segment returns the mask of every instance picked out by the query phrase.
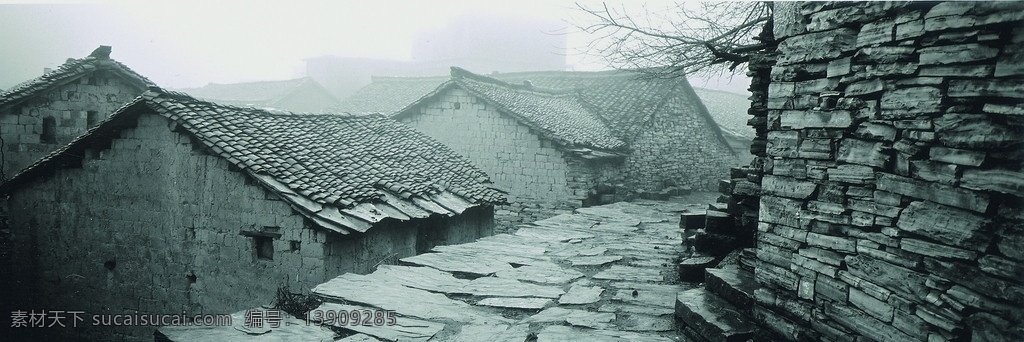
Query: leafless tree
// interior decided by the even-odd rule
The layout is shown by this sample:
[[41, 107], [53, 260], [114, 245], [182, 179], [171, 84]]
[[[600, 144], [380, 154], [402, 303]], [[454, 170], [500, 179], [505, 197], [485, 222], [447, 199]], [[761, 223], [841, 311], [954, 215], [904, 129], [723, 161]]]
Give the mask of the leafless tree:
[[645, 7], [645, 13], [629, 13], [623, 8], [610, 7], [607, 3], [589, 7], [576, 3], [590, 23], [574, 23], [582, 31], [598, 36], [588, 46], [589, 53], [598, 55], [615, 68], [646, 70], [650, 77], [677, 77], [684, 74], [708, 74], [727, 71], [737, 73], [736, 68], [749, 60], [750, 54], [770, 48], [773, 44], [770, 30], [763, 30], [766, 25], [771, 25], [772, 6], [771, 2], [754, 2], [722, 1], [724, 2], [677, 3], [671, 10], [655, 12]]

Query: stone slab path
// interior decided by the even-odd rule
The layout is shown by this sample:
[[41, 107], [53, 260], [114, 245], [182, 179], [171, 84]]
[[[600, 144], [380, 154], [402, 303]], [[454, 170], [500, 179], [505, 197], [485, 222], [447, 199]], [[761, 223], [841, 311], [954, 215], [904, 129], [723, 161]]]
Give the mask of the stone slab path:
[[321, 309], [357, 307], [394, 310], [399, 316], [398, 325], [347, 329], [360, 333], [359, 338], [411, 341], [557, 341], [574, 340], [603, 341], [684, 341], [676, 331], [673, 317], [676, 294], [694, 287], [677, 281], [676, 259], [684, 253], [678, 216], [682, 211], [703, 209], [717, 194], [698, 193], [668, 201], [624, 202], [575, 210], [573, 214], [565, 214], [523, 225], [513, 234], [502, 234], [459, 245], [439, 247], [425, 254], [402, 259], [399, 265], [384, 265], [369, 275], [345, 274], [315, 287], [312, 292], [326, 301]]

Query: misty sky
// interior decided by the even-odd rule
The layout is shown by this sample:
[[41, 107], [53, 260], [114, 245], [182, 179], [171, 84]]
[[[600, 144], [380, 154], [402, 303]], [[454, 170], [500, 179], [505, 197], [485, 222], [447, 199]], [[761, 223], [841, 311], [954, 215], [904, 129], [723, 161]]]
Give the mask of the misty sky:
[[[99, 45], [113, 46], [112, 57], [164, 87], [173, 88], [198, 87], [211, 82], [218, 83], [287, 79], [304, 76], [304, 58], [329, 55], [409, 60], [413, 38], [419, 32], [443, 27], [453, 17], [475, 13], [490, 13], [567, 21], [565, 31], [551, 34], [568, 34], [568, 64], [576, 70], [602, 70], [608, 68], [598, 59], [578, 52], [590, 38], [569, 24], [586, 18], [575, 9], [574, 1], [560, 0], [472, 1], [439, 0], [423, 1], [207, 1], [148, 1], [64, 2], [60, 4], [6, 3], [0, 1], [0, 88], [5, 89], [41, 74], [44, 68], [56, 68], [68, 58], [83, 58]], [[690, 80], [696, 86], [744, 92], [746, 79], [705, 82]], [[640, 6], [627, 0], [608, 1], [609, 6], [641, 12]], [[672, 1], [644, 1], [646, 7], [655, 10], [671, 7]], [[580, 1], [585, 4], [599, 6], [600, 1]]]

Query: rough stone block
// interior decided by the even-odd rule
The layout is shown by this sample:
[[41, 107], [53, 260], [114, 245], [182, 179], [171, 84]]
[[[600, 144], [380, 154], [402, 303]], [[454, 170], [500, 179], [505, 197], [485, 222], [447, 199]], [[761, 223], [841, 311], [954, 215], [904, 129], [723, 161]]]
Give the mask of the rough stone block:
[[870, 140], [885, 141], [891, 142], [895, 140], [897, 129], [890, 125], [869, 122], [865, 122], [860, 125], [855, 133], [855, 135], [861, 138]]
[[851, 65], [852, 57], [847, 57], [845, 58], [837, 59], [829, 62], [826, 71], [826, 76], [830, 78], [843, 76], [849, 74], [851, 71]]
[[866, 314], [861, 311], [844, 306], [836, 305], [830, 306], [826, 306], [824, 312], [826, 316], [839, 323], [847, 328], [877, 341], [910, 341], [914, 339], [897, 329]]
[[868, 166], [848, 164], [843, 164], [833, 168], [828, 168], [827, 171], [828, 179], [833, 181], [856, 184], [866, 184], [871, 183], [874, 179], [874, 169]]
[[938, 112], [940, 108], [941, 91], [935, 87], [926, 87], [913, 87], [886, 91], [883, 95], [880, 103], [880, 107], [883, 111], [888, 110], [892, 110], [905, 113], [904, 115], [890, 115], [890, 117], [900, 117], [898, 118], [911, 117], [923, 113], [927, 113]]
[[774, 265], [763, 263], [756, 268], [755, 269], [755, 278], [760, 284], [769, 285], [794, 292], [797, 291], [799, 277], [793, 272]]
[[878, 21], [870, 22], [861, 27], [860, 31], [857, 35], [856, 46], [860, 47], [885, 43], [893, 40], [895, 27], [895, 21], [891, 20], [880, 20]]
[[927, 242], [915, 239], [903, 238], [900, 243], [900, 248], [909, 252], [931, 257], [954, 259], [974, 260], [978, 256], [977, 252], [949, 246]]
[[972, 250], [983, 251], [986, 247], [990, 238], [986, 228], [990, 220], [967, 211], [948, 207], [925, 201], [911, 203], [905, 210], [897, 222], [897, 226], [904, 231], [917, 233], [954, 246], [961, 246]]
[[922, 65], [945, 64], [955, 64], [973, 62], [993, 58], [999, 53], [999, 49], [980, 44], [958, 44], [923, 48], [919, 50], [919, 63]]
[[850, 288], [849, 300], [852, 305], [862, 310], [875, 318], [887, 323], [892, 321], [895, 310], [893, 307], [884, 301], [874, 298], [855, 288]]
[[952, 97], [1006, 97], [1011, 98], [1024, 99], [1024, 85], [1016, 80], [1006, 79], [990, 79], [986, 80], [974, 79], [966, 79], [962, 80], [951, 80], [949, 86], [948, 95]]
[[780, 123], [783, 128], [794, 128], [798, 129], [805, 128], [827, 128], [831, 127], [838, 128], [844, 128], [849, 127], [852, 123], [852, 117], [850, 111], [843, 110], [827, 111], [813, 111], [787, 110], [781, 112]]
[[934, 161], [949, 163], [968, 166], [980, 166], [984, 161], [986, 156], [984, 152], [975, 151], [960, 149], [956, 149], [938, 146], [930, 148], [929, 153], [929, 158]]
[[800, 141], [797, 153], [797, 157], [805, 159], [832, 159], [832, 139], [814, 139], [808, 138]]
[[878, 173], [877, 189], [916, 198], [924, 199], [954, 207], [966, 209], [984, 214], [989, 206], [988, 196], [974, 191], [938, 184], [926, 182], [884, 173]]
[[855, 139], [844, 139], [840, 144], [837, 160], [849, 163], [865, 165], [880, 168], [884, 168], [891, 157], [885, 153], [885, 149], [882, 142], [873, 142]]
[[915, 48], [906, 46], [875, 46], [873, 47], [865, 47], [858, 50], [854, 57], [855, 61], [859, 63], [891, 63], [912, 61], [914, 57]]
[[983, 112], [989, 113], [1009, 115], [1024, 115], [1024, 106], [1019, 104], [1013, 105], [990, 103], [986, 103], [983, 108]]
[[1018, 44], [1005, 45], [996, 63], [994, 74], [995, 77], [1016, 76], [1024, 75], [1024, 65], [1019, 61], [1024, 60], [1024, 44]]
[[961, 186], [971, 189], [980, 190], [989, 190], [1014, 195], [1018, 197], [1024, 197], [1024, 173], [1002, 169], [995, 169], [983, 170], [973, 169], [964, 171], [961, 181]]
[[1008, 147], [1020, 142], [1024, 137], [1022, 137], [1021, 128], [1024, 124], [1021, 119], [997, 120], [990, 115], [980, 114], [946, 114], [935, 120], [936, 133], [939, 139], [945, 146], [974, 149], [983, 149]]
[[705, 222], [705, 212], [692, 212], [690, 213], [682, 213], [680, 217], [680, 227], [687, 230], [696, 229], [703, 229]]
[[857, 41], [857, 32], [849, 28], [841, 28], [827, 31], [804, 34], [784, 40], [779, 44], [778, 50], [781, 54], [777, 61], [778, 65], [785, 65], [812, 61], [832, 59], [838, 57], [843, 53], [850, 51], [854, 48]]
[[815, 233], [808, 233], [806, 242], [808, 245], [818, 247], [823, 249], [846, 253], [854, 253], [856, 250], [854, 240], [845, 238]]
[[810, 197], [817, 187], [814, 183], [802, 181], [787, 177], [783, 177], [767, 175], [762, 178], [762, 190], [767, 194], [791, 198], [804, 199]]
[[957, 172], [959, 168], [958, 165], [935, 162], [924, 160], [915, 160], [911, 162], [911, 173], [914, 177], [928, 181], [951, 185], [955, 185]]
[[[846, 261], [849, 273], [861, 279], [869, 279], [873, 283], [879, 284], [885, 289], [908, 295], [911, 298], [922, 298], [929, 292], [925, 284], [926, 276], [915, 271], [872, 258], [858, 255], [846, 256]], [[858, 288], [865, 289], [864, 284], [855, 284]]]
[[992, 65], [943, 65], [939, 66], [930, 66], [922, 67], [918, 76], [949, 77], [973, 77], [982, 78], [992, 76], [994, 68]]
[[679, 263], [678, 268], [679, 280], [687, 282], [704, 282], [705, 269], [712, 267], [717, 263], [716, 258], [709, 256], [696, 256], [694, 257], [686, 258]]

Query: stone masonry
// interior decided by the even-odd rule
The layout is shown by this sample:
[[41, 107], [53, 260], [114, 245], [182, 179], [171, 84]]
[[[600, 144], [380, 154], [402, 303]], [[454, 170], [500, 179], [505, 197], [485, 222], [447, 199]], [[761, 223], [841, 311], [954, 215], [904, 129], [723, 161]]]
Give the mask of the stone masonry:
[[590, 190], [614, 176], [616, 163], [598, 160], [584, 160], [556, 148], [551, 141], [540, 136], [524, 125], [462, 89], [451, 88], [438, 95], [440, 100], [426, 102], [419, 110], [417, 115], [406, 116], [400, 120], [438, 141], [471, 160], [491, 177], [495, 184], [508, 190], [510, 204], [497, 208], [496, 216], [499, 222], [530, 222], [562, 213], [569, 213], [572, 209], [580, 207], [590, 194]]
[[768, 103], [766, 160], [762, 182], [757, 246], [755, 319], [785, 338], [834, 341], [1019, 341], [1024, 335], [1024, 267], [1024, 153], [1024, 67], [1024, 6], [1021, 2], [863, 3], [775, 3], [775, 37], [779, 40], [777, 64], [772, 68]]
[[[3, 140], [3, 173], [8, 177], [83, 133], [93, 124], [101, 120], [127, 102], [146, 90], [126, 81], [119, 76], [104, 71], [95, 71], [88, 74], [84, 74], [74, 82], [46, 90], [17, 106], [0, 109], [0, 136]], [[54, 128], [52, 140], [44, 137], [44, 122], [52, 117]]]

